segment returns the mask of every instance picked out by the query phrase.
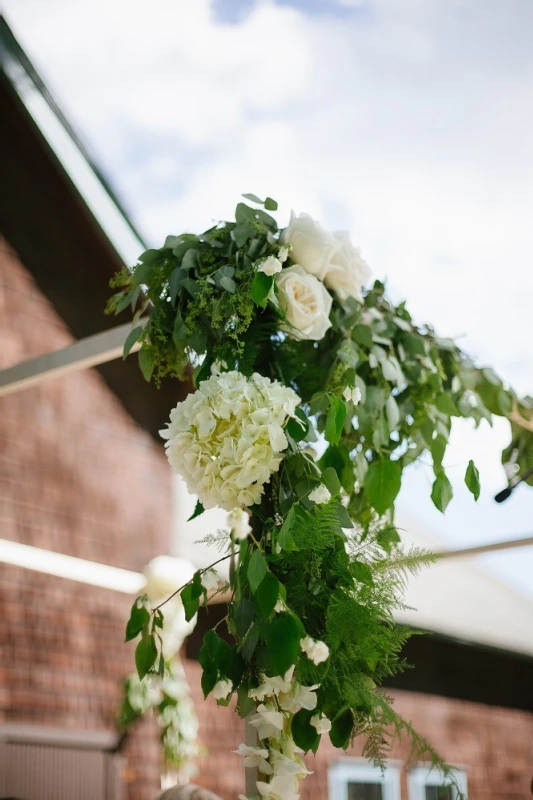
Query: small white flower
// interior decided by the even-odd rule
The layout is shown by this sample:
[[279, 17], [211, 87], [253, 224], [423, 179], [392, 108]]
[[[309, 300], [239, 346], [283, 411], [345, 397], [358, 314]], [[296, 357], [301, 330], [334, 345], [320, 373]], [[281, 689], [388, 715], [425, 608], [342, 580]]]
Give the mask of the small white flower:
[[261, 262], [257, 268], [257, 272], [262, 272], [269, 276], [271, 276], [277, 273], [281, 272], [282, 268], [281, 260], [273, 256], [270, 256]]
[[232, 751], [244, 757], [244, 767], [257, 768], [264, 774], [269, 775], [273, 773], [273, 768], [268, 762], [269, 751], [265, 748], [248, 746], [243, 743], [241, 743], [236, 751]]
[[325, 485], [319, 484], [309, 495], [309, 499], [317, 504], [323, 504], [328, 503], [331, 498], [331, 494]]
[[214, 687], [212, 691], [213, 697], [217, 700], [222, 700], [226, 699], [233, 690], [233, 685], [230, 680], [222, 679], [217, 682]]
[[256, 728], [259, 739], [272, 739], [279, 740], [284, 724], [284, 718], [282, 713], [276, 710], [274, 706], [270, 704], [268, 705], [260, 704], [257, 709], [257, 712], [250, 720], [251, 725]]
[[360, 401], [362, 396], [359, 387], [351, 388], [353, 387], [346, 387], [343, 392], [343, 397], [347, 402], [351, 401], [356, 406]]
[[232, 533], [234, 540], [245, 540], [248, 536], [252, 529], [249, 523], [249, 514], [241, 508], [235, 508], [228, 514], [227, 523]]
[[323, 714], [320, 715], [316, 714], [311, 718], [310, 722], [315, 728], [320, 735], [327, 733], [331, 730], [332, 724], [330, 720]]
[[316, 708], [317, 702], [316, 689], [319, 688], [319, 684], [311, 686], [302, 686], [295, 682], [290, 692], [279, 696], [279, 705], [284, 711], [288, 711], [295, 714], [299, 709], [303, 708], [310, 711]]
[[285, 604], [282, 598], [280, 597], [279, 597], [275, 605], [274, 610], [276, 613], [280, 613], [284, 611], [285, 609]]
[[268, 783], [257, 781], [257, 787], [261, 796], [267, 800], [299, 800], [299, 794], [296, 790], [297, 788], [297, 779], [289, 775], [280, 775], [275, 777]]
[[212, 569], [209, 569], [202, 573], [201, 577], [201, 581], [202, 585], [206, 591], [209, 591], [217, 589], [219, 584], [219, 579], [216, 570]]
[[278, 255], [278, 259], [283, 263], [286, 261], [289, 255], [290, 250], [290, 246], [288, 245], [282, 245], [279, 250]]
[[262, 701], [269, 697], [276, 696], [283, 692], [288, 692], [291, 690], [293, 674], [295, 669], [294, 664], [283, 676], [267, 677], [262, 675], [262, 682], [260, 686], [249, 690], [249, 697], [255, 700]]
[[329, 656], [329, 647], [323, 642], [318, 640], [314, 640], [309, 635], [300, 641], [300, 644], [303, 651], [315, 665], [317, 665], [327, 660]]

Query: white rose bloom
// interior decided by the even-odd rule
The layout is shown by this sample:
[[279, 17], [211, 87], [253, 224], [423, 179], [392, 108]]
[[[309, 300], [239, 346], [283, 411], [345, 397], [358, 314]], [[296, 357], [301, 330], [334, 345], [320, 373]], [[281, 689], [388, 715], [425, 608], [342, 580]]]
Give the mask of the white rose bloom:
[[301, 648], [315, 665], [317, 665], [327, 660], [329, 656], [329, 647], [323, 642], [314, 640], [308, 636], [300, 641]]
[[279, 303], [287, 318], [289, 324], [284, 328], [292, 338], [303, 340], [321, 340], [331, 325], [329, 318], [332, 304], [332, 298], [319, 280], [304, 270], [298, 263], [280, 272], [276, 279], [279, 292], [278, 297]]
[[202, 573], [201, 577], [201, 581], [202, 585], [206, 591], [209, 591], [217, 589], [219, 584], [219, 578], [215, 569], [209, 569]]
[[319, 484], [309, 495], [309, 499], [316, 504], [323, 504], [328, 503], [331, 498], [331, 493], [324, 484]]
[[247, 538], [252, 529], [249, 523], [249, 514], [241, 508], [235, 508], [228, 514], [227, 523], [232, 533], [234, 539], [239, 541]]
[[241, 743], [236, 751], [232, 751], [244, 757], [244, 767], [257, 768], [264, 774], [269, 775], [273, 773], [273, 768], [267, 761], [269, 754], [268, 750], [264, 748], [248, 746], [243, 743]]
[[258, 264], [257, 271], [262, 272], [269, 276], [279, 273], [282, 269], [282, 264], [280, 259], [273, 256], [270, 256]]
[[337, 250], [332, 257], [323, 278], [326, 286], [335, 292], [340, 300], [345, 300], [350, 296], [362, 301], [362, 288], [371, 275], [371, 270], [362, 258], [359, 250], [352, 245], [347, 231], [335, 232], [334, 236], [338, 244]]
[[282, 232], [281, 241], [291, 247], [291, 257], [294, 262], [300, 264], [305, 271], [323, 280], [330, 266], [333, 257], [339, 248], [339, 242], [334, 235], [326, 230], [308, 214], [301, 214], [297, 217], [292, 211], [289, 226]]
[[279, 740], [283, 729], [284, 721], [283, 714], [275, 709], [275, 707], [271, 704], [266, 705], [260, 704], [257, 709], [257, 712], [250, 720], [251, 725], [256, 728], [259, 739], [272, 739]]
[[236, 371], [211, 376], [172, 410], [168, 428], [160, 433], [166, 441], [167, 458], [174, 470], [184, 478], [189, 492], [196, 495], [205, 508], [221, 507], [229, 511], [237, 507], [250, 506], [260, 501], [266, 483], [279, 468], [287, 442], [283, 428], [289, 417], [293, 416], [300, 399], [292, 389], [255, 373], [249, 378]]
[[229, 680], [224, 679], [218, 681], [215, 685], [212, 691], [213, 697], [217, 700], [222, 700], [227, 698], [229, 694], [233, 691], [233, 683]]
[[332, 724], [330, 720], [323, 714], [319, 715], [317, 714], [312, 717], [310, 721], [311, 725], [313, 725], [317, 731], [317, 733], [321, 735], [327, 733], [331, 730]]

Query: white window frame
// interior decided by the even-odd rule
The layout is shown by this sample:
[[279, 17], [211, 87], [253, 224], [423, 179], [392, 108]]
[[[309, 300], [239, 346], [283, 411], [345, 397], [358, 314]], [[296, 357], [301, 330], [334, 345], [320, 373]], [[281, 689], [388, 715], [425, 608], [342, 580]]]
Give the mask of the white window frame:
[[348, 786], [349, 782], [368, 783], [381, 783], [383, 791], [383, 800], [400, 800], [400, 771], [398, 766], [389, 762], [386, 769], [383, 773], [365, 761], [355, 759], [351, 760], [346, 759], [333, 764], [328, 770], [328, 790], [329, 800], [348, 800]]
[[[446, 783], [441, 774], [437, 769], [431, 769], [426, 766], [420, 766], [411, 770], [408, 775], [409, 800], [425, 800], [425, 787], [444, 787]], [[467, 775], [464, 769], [457, 768], [453, 770], [454, 776], [461, 791], [467, 796]]]

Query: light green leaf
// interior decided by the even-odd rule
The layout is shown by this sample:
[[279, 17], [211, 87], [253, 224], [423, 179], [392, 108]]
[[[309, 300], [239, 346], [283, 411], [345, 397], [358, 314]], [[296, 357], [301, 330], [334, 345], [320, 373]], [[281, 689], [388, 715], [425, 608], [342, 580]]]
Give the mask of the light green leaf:
[[402, 469], [402, 464], [398, 461], [392, 461], [386, 458], [382, 458], [370, 464], [365, 477], [365, 487], [368, 500], [371, 506], [376, 510], [379, 515], [383, 515], [388, 509], [392, 507], [401, 487]]
[[465, 477], [465, 481], [466, 485], [473, 495], [476, 502], [478, 500], [480, 493], [480, 483], [479, 472], [474, 463], [473, 460], [470, 460], [466, 472]]
[[398, 406], [395, 399], [393, 395], [389, 395], [385, 405], [385, 410], [390, 431], [396, 430], [398, 426], [400, 419], [400, 414]]
[[275, 211], [278, 209], [278, 205], [277, 201], [276, 201], [270, 197], [267, 197], [264, 202], [264, 206], [267, 211]]
[[128, 335], [125, 341], [123, 351], [123, 360], [125, 360], [134, 344], [137, 342], [141, 335], [143, 330], [143, 326], [138, 326], [131, 330]]
[[332, 444], [338, 444], [341, 436], [346, 415], [346, 406], [343, 400], [333, 395], [328, 394], [328, 398], [330, 403], [330, 408], [327, 416], [324, 434], [327, 441]]
[[453, 490], [451, 484], [443, 469], [437, 475], [432, 487], [431, 498], [434, 504], [438, 510], [444, 513], [453, 496]]
[[255, 549], [250, 559], [248, 566], [247, 575], [253, 595], [255, 594], [259, 586], [266, 574], [268, 570], [267, 564], [263, 555], [259, 549]]
[[153, 371], [155, 365], [154, 362], [152, 351], [143, 346], [138, 353], [138, 358], [139, 366], [144, 377], [146, 381], [150, 381]]
[[288, 552], [295, 550], [296, 546], [292, 537], [291, 530], [296, 520], [296, 507], [292, 505], [280, 529], [277, 539], [279, 546], [284, 550]]

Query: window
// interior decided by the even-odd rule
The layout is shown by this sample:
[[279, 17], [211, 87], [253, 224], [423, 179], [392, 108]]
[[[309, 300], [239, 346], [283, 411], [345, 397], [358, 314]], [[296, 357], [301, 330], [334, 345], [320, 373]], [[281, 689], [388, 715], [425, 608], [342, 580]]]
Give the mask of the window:
[[[418, 767], [410, 772], [408, 781], [409, 787], [409, 800], [457, 800], [458, 795], [455, 787], [446, 786], [445, 782], [440, 774], [437, 770], [430, 770], [426, 767]], [[460, 788], [466, 795], [467, 787], [466, 773], [460, 770], [455, 770], [454, 772], [457, 783]]]
[[329, 800], [400, 800], [400, 793], [399, 772], [396, 766], [389, 766], [384, 773], [365, 762], [353, 761], [346, 760], [338, 763], [330, 768], [328, 774]]

